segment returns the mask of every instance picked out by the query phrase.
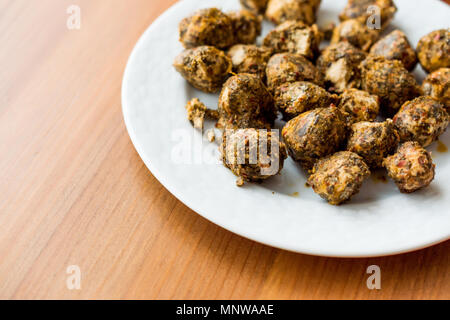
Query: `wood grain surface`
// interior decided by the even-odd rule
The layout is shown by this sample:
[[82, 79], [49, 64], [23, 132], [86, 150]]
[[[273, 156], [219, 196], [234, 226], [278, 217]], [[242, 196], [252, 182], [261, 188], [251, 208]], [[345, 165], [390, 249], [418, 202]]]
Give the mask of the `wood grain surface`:
[[[233, 234], [207, 221], [186, 207], [161, 186], [143, 164], [132, 145], [122, 120], [120, 91], [123, 72], [128, 57], [138, 38], [153, 20], [176, 0], [0, 0], [0, 34], [2, 46], [0, 53], [0, 152], [0, 298], [7, 299], [230, 299], [450, 299], [449, 242], [416, 252], [398, 256], [370, 259], [333, 259], [291, 253], [256, 243]], [[368, 265], [380, 265], [382, 278], [382, 290], [369, 290], [366, 285]], [[67, 9], [73, 3], [81, 8], [81, 30], [70, 30], [66, 27]], [[81, 290], [68, 290], [66, 268], [75, 264], [81, 269]]]

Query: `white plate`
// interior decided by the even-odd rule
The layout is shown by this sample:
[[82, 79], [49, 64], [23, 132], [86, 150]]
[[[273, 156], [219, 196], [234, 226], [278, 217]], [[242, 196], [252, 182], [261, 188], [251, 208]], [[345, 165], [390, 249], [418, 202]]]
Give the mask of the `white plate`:
[[[422, 248], [450, 238], [449, 184], [450, 170], [448, 154], [434, 152], [434, 159], [437, 165], [436, 178], [430, 187], [411, 195], [400, 194], [392, 182], [386, 183], [367, 180], [361, 191], [350, 203], [337, 207], [329, 205], [305, 186], [305, 175], [292, 160], [288, 159], [281, 174], [262, 184], [248, 184], [242, 188], [235, 187], [235, 176], [217, 161], [217, 145], [206, 142], [199, 132], [194, 131], [187, 120], [184, 106], [192, 97], [198, 97], [208, 105], [213, 107], [217, 106], [217, 95], [207, 95], [192, 88], [172, 67], [173, 58], [183, 50], [178, 40], [178, 22], [196, 9], [216, 6], [225, 10], [239, 9], [238, 0], [183, 0], [168, 10], [153, 23], [138, 42], [129, 60], [123, 80], [122, 99], [124, 118], [130, 137], [142, 159], [153, 174], [168, 190], [189, 207], [204, 217], [228, 230], [250, 239], [276, 247], [308, 254], [341, 257], [363, 257], [395, 254]], [[414, 45], [420, 37], [436, 29], [448, 27], [449, 7], [437, 0], [395, 0], [399, 9], [393, 25], [404, 30]], [[345, 5], [345, 0], [323, 0], [319, 15], [319, 23], [337, 19], [337, 15]], [[441, 139], [446, 145], [450, 145], [450, 136], [448, 132]], [[415, 73], [420, 78], [424, 78], [419, 66]], [[266, 22], [264, 28], [265, 32], [272, 27]], [[437, 148], [435, 144], [429, 148], [433, 151]], [[179, 155], [187, 155], [187, 160]]]

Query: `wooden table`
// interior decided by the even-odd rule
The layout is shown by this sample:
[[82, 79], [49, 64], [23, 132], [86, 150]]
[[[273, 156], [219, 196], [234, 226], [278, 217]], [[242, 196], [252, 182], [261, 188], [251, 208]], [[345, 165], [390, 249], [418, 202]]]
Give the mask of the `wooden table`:
[[[176, 299], [397, 299], [450, 298], [449, 257], [450, 241], [418, 252], [391, 257], [370, 259], [336, 259], [308, 256], [275, 249], [237, 236], [205, 220], [178, 201], [151, 175], [133, 148], [122, 119], [120, 93], [123, 70], [129, 54], [138, 38], [153, 20], [176, 0], [41, 0], [0, 0], [1, 44], [0, 107], [0, 298], [27, 299], [43, 298], [86, 299], [142, 299], [147, 298]], [[382, 290], [368, 290], [366, 267], [374, 264], [380, 266], [382, 275]], [[66, 27], [67, 9], [73, 3], [81, 8], [81, 30], [70, 30]], [[66, 269], [72, 265], [79, 266], [81, 273], [81, 290], [68, 290]]]

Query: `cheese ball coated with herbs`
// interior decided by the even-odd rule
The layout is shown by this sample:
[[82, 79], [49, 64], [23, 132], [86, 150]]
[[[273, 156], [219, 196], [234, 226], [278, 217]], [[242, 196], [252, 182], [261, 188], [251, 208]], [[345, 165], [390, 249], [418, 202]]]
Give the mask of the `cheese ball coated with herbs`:
[[368, 10], [370, 6], [376, 6], [380, 9], [381, 19], [380, 23], [382, 28], [387, 27], [393, 18], [397, 10], [393, 0], [349, 0], [346, 6], [339, 16], [340, 20], [343, 21], [356, 18], [362, 18], [367, 19], [376, 12]]
[[444, 106], [436, 100], [426, 95], [405, 103], [393, 119], [402, 141], [417, 141], [424, 147], [428, 146], [438, 138], [447, 128], [449, 120], [449, 116], [445, 110]]
[[387, 114], [392, 115], [407, 101], [411, 100], [420, 95], [421, 90], [415, 78], [403, 65], [400, 61], [394, 60], [389, 60], [383, 57], [370, 55], [361, 63], [360, 67], [362, 71], [362, 89], [379, 97], [381, 106]]
[[382, 166], [383, 159], [388, 155], [394, 152], [397, 146], [400, 141], [399, 136], [391, 119], [388, 119], [384, 122], [359, 122], [352, 125], [350, 134], [347, 145], [347, 150], [355, 153], [361, 156], [369, 167], [373, 168], [377, 168]]
[[319, 108], [303, 113], [287, 122], [282, 131], [282, 135], [291, 156], [294, 160], [299, 162], [305, 169], [311, 169], [316, 161], [339, 150], [346, 137], [346, 127], [342, 113], [335, 106], [331, 106], [327, 108]]
[[260, 77], [264, 83], [266, 76], [266, 70], [267, 64], [269, 60], [272, 55], [272, 49], [264, 47], [258, 47], [255, 45], [245, 45], [239, 44], [230, 48], [227, 54], [231, 59], [233, 66], [233, 71], [236, 73], [247, 73], [254, 74]]
[[421, 38], [418, 44], [417, 49], [417, 55], [421, 65], [428, 72], [432, 72], [441, 68], [450, 68], [450, 29], [442, 29], [440, 30], [436, 30]]
[[240, 0], [240, 2], [244, 8], [249, 10], [257, 14], [262, 14], [266, 11], [267, 5], [269, 0]]
[[223, 52], [211, 46], [202, 46], [194, 49], [187, 49], [177, 56], [173, 64], [175, 68], [191, 85], [200, 90], [209, 93], [213, 93], [219, 91], [232, 69], [232, 63], [230, 58]]
[[218, 110], [220, 115], [219, 126], [229, 128], [247, 128], [251, 127], [258, 128], [270, 128], [276, 118], [277, 113], [274, 104], [273, 98], [258, 76], [251, 74], [238, 74], [229, 78], [224, 85], [219, 97]]
[[288, 20], [295, 20], [300, 21], [308, 25], [312, 25], [316, 20], [316, 15], [321, 2], [321, 0], [269, 0], [266, 12], [266, 17], [274, 23], [276, 24], [280, 24]]
[[347, 42], [339, 42], [339, 43], [328, 46], [321, 54], [317, 61], [317, 66], [320, 72], [324, 75], [327, 86], [330, 87], [330, 91], [342, 92], [346, 89], [355, 88], [359, 88], [361, 84], [361, 73], [359, 67], [360, 63], [365, 59], [367, 55], [366, 53]]
[[422, 88], [424, 95], [430, 96], [439, 101], [444, 105], [448, 113], [450, 114], [450, 68], [441, 68], [428, 75], [425, 79], [422, 85]]
[[279, 86], [286, 83], [301, 81], [309, 81], [320, 86], [324, 85], [322, 74], [319, 71], [311, 62], [302, 55], [289, 53], [281, 53], [273, 55], [268, 63], [266, 71], [267, 83], [268, 87], [272, 92]]
[[299, 21], [289, 20], [279, 25], [275, 29], [268, 33], [263, 42], [264, 46], [272, 48], [275, 53], [287, 52], [301, 54], [312, 60], [318, 53], [321, 40], [321, 35], [317, 26], [318, 25], [308, 26]]
[[346, 123], [350, 125], [357, 122], [366, 121], [374, 121], [378, 114], [380, 109], [378, 96], [369, 94], [368, 92], [356, 89], [347, 89], [342, 93], [338, 107], [344, 115], [346, 119]]
[[242, 185], [244, 181], [255, 182], [260, 182], [269, 178], [277, 174], [282, 170], [284, 162], [287, 157], [285, 145], [281, 142], [277, 133], [270, 131], [257, 130], [252, 128], [251, 129], [231, 130], [226, 130], [223, 136], [222, 143], [220, 147], [223, 164], [239, 177], [238, 186]]
[[411, 46], [409, 41], [406, 36], [401, 30], [395, 30], [389, 34], [381, 39], [373, 45], [370, 51], [371, 54], [376, 55], [382, 56], [390, 60], [398, 60], [402, 62], [406, 69], [410, 70], [410, 71], [414, 69], [417, 63], [417, 59], [415, 49]]
[[370, 171], [368, 167], [361, 157], [354, 153], [346, 151], [342, 151], [320, 160], [315, 164], [312, 175], [309, 177], [308, 182], [312, 187], [314, 192], [333, 205], [338, 205], [348, 200], [354, 195], [358, 193], [365, 179], [370, 176]]
[[417, 142], [411, 142], [411, 141], [403, 144], [398, 148], [397, 153], [385, 159], [383, 165], [387, 170], [389, 175], [394, 181], [402, 193], [411, 193], [421, 189], [430, 185], [435, 176], [435, 166], [432, 161], [431, 154], [426, 150]]
[[274, 98], [277, 109], [281, 111], [284, 117], [284, 119], [289, 120], [299, 115], [304, 112], [317, 108], [324, 108], [328, 107], [332, 104], [337, 104], [339, 97], [326, 91], [326, 90], [310, 82], [300, 81], [302, 82], [287, 83], [280, 86], [275, 90]]
[[192, 48], [205, 45], [213, 46], [222, 49], [231, 46], [234, 42], [233, 28], [232, 21], [228, 15], [216, 8], [209, 8], [196, 11], [193, 15], [182, 20], [179, 25], [179, 29], [180, 41], [185, 48]]
[[376, 29], [372, 29], [368, 28], [366, 24], [366, 20], [364, 19], [352, 19], [341, 22], [334, 30], [331, 40], [331, 44], [335, 44], [342, 41], [346, 41], [358, 48], [364, 51], [368, 51], [373, 44], [377, 41], [380, 35], [380, 30]]
[[257, 37], [261, 34], [262, 28], [262, 17], [258, 16], [247, 10], [243, 10], [234, 12], [227, 13], [231, 20], [233, 27], [234, 39], [234, 43], [239, 44], [252, 44], [256, 42]]

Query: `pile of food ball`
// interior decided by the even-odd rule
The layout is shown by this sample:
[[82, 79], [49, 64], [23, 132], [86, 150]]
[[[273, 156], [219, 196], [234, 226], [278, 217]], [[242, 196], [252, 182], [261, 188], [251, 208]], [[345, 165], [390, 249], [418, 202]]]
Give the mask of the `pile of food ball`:
[[[209, 109], [196, 98], [187, 104], [188, 117], [197, 129], [203, 129], [204, 118], [214, 119], [224, 132], [221, 147], [224, 163], [238, 178], [238, 185], [242, 185], [244, 181], [259, 182], [271, 177], [261, 173], [262, 163], [229, 164], [225, 161], [227, 150], [225, 144], [230, 143], [249, 149], [249, 142], [256, 129], [271, 129], [280, 113], [286, 122], [282, 130], [282, 137], [271, 136], [280, 146], [275, 158], [280, 172], [288, 154], [309, 173], [308, 182], [316, 193], [333, 205], [338, 205], [348, 200], [359, 191], [364, 180], [371, 174], [370, 170], [384, 167], [401, 192], [410, 193], [429, 185], [435, 176], [435, 168], [430, 153], [425, 149], [445, 131], [449, 122], [450, 92], [450, 29], [436, 30], [421, 38], [415, 50], [402, 31], [396, 30], [384, 36], [383, 31], [394, 17], [397, 10], [393, 0], [349, 0], [339, 17], [341, 21], [339, 25], [319, 29], [315, 22], [321, 0], [241, 0], [243, 11], [225, 13], [216, 8], [202, 9], [181, 21], [179, 27], [180, 41], [186, 49], [175, 59], [174, 67], [194, 87], [208, 93], [220, 92], [217, 111]], [[380, 7], [381, 23], [379, 29], [370, 28], [366, 22], [370, 15], [368, 8], [373, 5]], [[261, 46], [255, 45], [264, 17], [277, 25], [264, 39]], [[415, 68], [418, 62], [429, 74], [420, 86], [411, 72]], [[323, 50], [318, 50], [322, 40], [330, 40], [330, 45]]]

